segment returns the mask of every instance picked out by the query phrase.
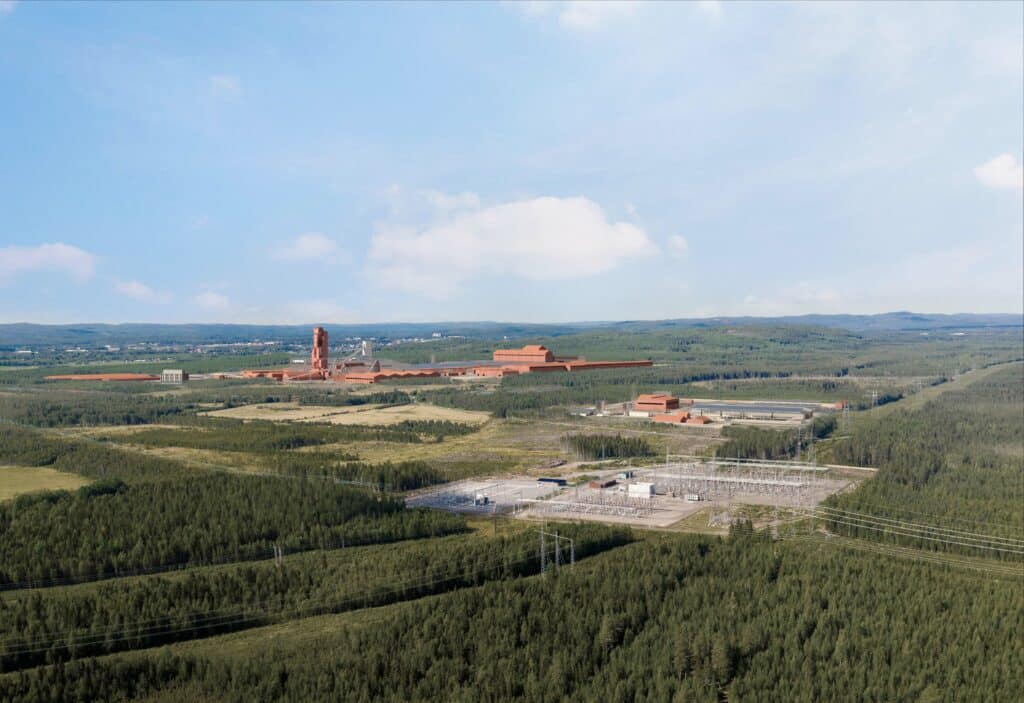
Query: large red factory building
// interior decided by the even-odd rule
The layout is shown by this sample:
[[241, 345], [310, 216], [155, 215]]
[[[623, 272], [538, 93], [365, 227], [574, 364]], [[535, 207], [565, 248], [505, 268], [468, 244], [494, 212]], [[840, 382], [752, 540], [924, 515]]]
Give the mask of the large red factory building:
[[493, 355], [493, 360], [497, 362], [518, 363], [529, 363], [534, 364], [549, 363], [555, 360], [553, 353], [545, 347], [541, 345], [528, 345], [518, 349], [496, 350]]

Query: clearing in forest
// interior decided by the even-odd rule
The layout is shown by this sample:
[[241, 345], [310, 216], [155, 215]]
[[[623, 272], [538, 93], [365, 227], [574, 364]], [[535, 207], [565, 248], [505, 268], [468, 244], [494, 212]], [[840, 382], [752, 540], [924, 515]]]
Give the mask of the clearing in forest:
[[19, 495], [36, 491], [65, 489], [73, 490], [88, 484], [90, 480], [74, 474], [43, 467], [0, 466], [0, 500], [7, 500]]

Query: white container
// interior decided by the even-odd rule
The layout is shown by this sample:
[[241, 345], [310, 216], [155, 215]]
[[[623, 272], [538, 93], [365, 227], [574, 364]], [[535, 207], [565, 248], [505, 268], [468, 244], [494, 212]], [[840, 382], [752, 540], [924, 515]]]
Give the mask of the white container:
[[630, 496], [645, 497], [650, 497], [655, 495], [655, 483], [639, 482], [628, 485], [628, 493]]

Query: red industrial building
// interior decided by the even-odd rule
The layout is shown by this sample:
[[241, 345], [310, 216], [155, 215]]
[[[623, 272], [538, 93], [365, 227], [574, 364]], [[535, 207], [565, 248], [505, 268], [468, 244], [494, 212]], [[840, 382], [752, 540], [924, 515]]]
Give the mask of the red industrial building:
[[542, 345], [528, 345], [518, 349], [496, 350], [493, 355], [493, 360], [497, 362], [510, 362], [536, 364], [540, 364], [553, 362], [555, 358], [552, 352]]
[[690, 418], [690, 414], [684, 410], [672, 413], [662, 413], [654, 415], [651, 419], [655, 422], [678, 424], [685, 424]]
[[672, 396], [666, 393], [654, 393], [650, 394], [642, 394], [637, 397], [633, 404], [634, 411], [656, 413], [666, 413], [671, 410], [677, 410], [679, 407], [679, 399]]
[[385, 369], [387, 370], [349, 372], [341, 380], [348, 383], [371, 384], [383, 381], [416, 378], [427, 378], [440, 377], [441, 373], [435, 369], [412, 369], [408, 370], [396, 369]]

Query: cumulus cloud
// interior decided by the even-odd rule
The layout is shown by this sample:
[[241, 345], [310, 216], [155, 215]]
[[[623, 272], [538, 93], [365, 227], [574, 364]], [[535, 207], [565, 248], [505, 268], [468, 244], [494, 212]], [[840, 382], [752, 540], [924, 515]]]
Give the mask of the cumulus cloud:
[[223, 97], [233, 98], [241, 95], [242, 91], [242, 84], [240, 78], [236, 76], [227, 74], [216, 74], [209, 77], [209, 84], [214, 94]]
[[222, 311], [227, 310], [230, 306], [230, 301], [225, 295], [212, 291], [205, 291], [193, 297], [193, 302], [200, 307], [206, 310], [215, 311]]
[[672, 255], [679, 258], [686, 256], [689, 247], [687, 239], [680, 235], [671, 235], [668, 240], [668, 248]]
[[574, 31], [591, 32], [602, 29], [618, 20], [633, 16], [643, 3], [638, 1], [620, 0], [567, 0], [563, 2], [539, 2], [527, 0], [502, 3], [507, 7], [527, 17], [534, 18], [546, 16], [553, 12], [557, 15], [559, 23], [563, 28]]
[[127, 281], [116, 281], [114, 285], [116, 291], [122, 295], [143, 302], [165, 304], [170, 302], [172, 298], [169, 292], [155, 290], [149, 286], [137, 280], [129, 280]]
[[93, 277], [98, 259], [97, 256], [74, 246], [62, 243], [49, 243], [36, 246], [10, 246], [0, 248], [0, 283], [23, 273], [48, 272], [57, 272], [70, 275], [76, 281], [83, 282]]
[[329, 261], [334, 259], [338, 252], [338, 246], [335, 241], [320, 233], [313, 232], [300, 235], [291, 242], [280, 247], [274, 252], [275, 258], [288, 261]]
[[974, 173], [978, 181], [987, 187], [995, 189], [1018, 190], [1024, 190], [1024, 168], [1013, 155], [1007, 153], [995, 157], [988, 161], [974, 168]]
[[587, 198], [536, 197], [457, 213], [443, 220], [424, 227], [378, 224], [372, 238], [369, 253], [371, 275], [383, 286], [407, 290], [435, 297], [448, 297], [464, 281], [480, 276], [507, 274], [535, 281], [560, 280], [605, 273], [624, 260], [651, 255], [657, 250], [644, 231], [633, 224], [609, 221], [601, 207]]

